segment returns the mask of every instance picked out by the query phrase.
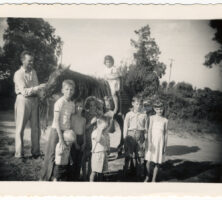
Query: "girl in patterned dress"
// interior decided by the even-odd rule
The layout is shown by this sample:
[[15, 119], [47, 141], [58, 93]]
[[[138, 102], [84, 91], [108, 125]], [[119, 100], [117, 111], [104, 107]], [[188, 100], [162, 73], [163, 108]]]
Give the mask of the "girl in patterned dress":
[[102, 181], [104, 172], [108, 171], [108, 154], [110, 147], [109, 129], [110, 125], [110, 117], [106, 116], [100, 116], [97, 120], [97, 127], [92, 133], [91, 139], [92, 141], [92, 154], [91, 163], [92, 171], [90, 177], [90, 182], [92, 182], [96, 180], [96, 179]]
[[147, 161], [146, 165], [148, 174], [144, 182], [146, 182], [149, 180], [150, 170], [150, 162], [153, 162], [155, 166], [153, 171], [152, 182], [156, 182], [156, 178], [158, 173], [158, 170], [160, 165], [164, 160], [164, 155], [166, 150], [168, 133], [167, 134], [168, 121], [167, 119], [163, 117], [163, 104], [159, 102], [155, 104], [154, 105], [154, 109], [156, 113], [155, 115], [151, 116], [150, 117], [150, 123], [148, 133], [148, 147], [147, 151], [145, 155], [145, 160]]

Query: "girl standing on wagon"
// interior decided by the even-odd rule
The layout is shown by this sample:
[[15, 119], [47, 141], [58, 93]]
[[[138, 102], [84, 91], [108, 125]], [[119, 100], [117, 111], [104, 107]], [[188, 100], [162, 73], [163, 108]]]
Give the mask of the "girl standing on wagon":
[[164, 155], [166, 150], [167, 144], [168, 132], [167, 134], [168, 125], [168, 121], [167, 119], [163, 117], [163, 104], [160, 102], [158, 102], [154, 104], [154, 109], [156, 113], [155, 115], [151, 116], [150, 117], [150, 123], [148, 133], [148, 147], [147, 151], [145, 155], [145, 160], [147, 161], [146, 165], [147, 171], [148, 172], [144, 182], [145, 182], [149, 181], [150, 171], [150, 162], [153, 162], [155, 166], [153, 172], [152, 178], [152, 182], [156, 182], [156, 179], [158, 172], [159, 167], [162, 163], [164, 159]]

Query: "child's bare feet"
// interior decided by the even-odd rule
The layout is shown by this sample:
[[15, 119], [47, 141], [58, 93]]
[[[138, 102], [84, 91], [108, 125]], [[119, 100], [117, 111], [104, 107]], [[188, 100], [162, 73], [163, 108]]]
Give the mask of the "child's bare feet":
[[144, 182], [148, 182], [149, 181], [149, 177], [147, 175], [144, 181]]

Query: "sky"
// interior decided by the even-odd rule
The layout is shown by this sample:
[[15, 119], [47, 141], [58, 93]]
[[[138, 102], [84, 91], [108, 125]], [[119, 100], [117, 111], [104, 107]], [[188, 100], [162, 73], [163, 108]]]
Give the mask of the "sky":
[[[46, 19], [56, 30], [56, 34], [60, 36], [64, 43], [62, 60], [63, 64], [71, 65], [71, 69], [86, 74], [96, 76], [102, 76], [104, 69], [103, 60], [105, 55], [113, 55], [116, 66], [120, 66], [122, 62], [130, 63], [133, 59], [133, 54], [134, 50], [130, 43], [130, 39], [136, 39], [135, 31], [148, 24], [151, 29], [151, 37], [155, 38], [156, 42], [159, 47], [161, 52], [160, 61], [165, 63], [167, 67], [166, 72], [161, 81], [169, 81], [169, 71], [170, 59], [174, 59], [172, 67], [171, 81], [180, 82], [182, 81], [190, 83], [195, 87], [200, 88], [208, 87], [214, 90], [222, 90], [222, 69], [217, 66], [210, 69], [203, 65], [205, 55], [209, 52], [218, 49], [218, 44], [212, 40], [215, 32], [209, 25], [209, 21], [205, 20], [200, 21], [184, 20], [123, 20], [117, 19], [113, 20], [87, 19]], [[6, 23], [0, 19], [0, 46], [2, 43], [2, 33]]]

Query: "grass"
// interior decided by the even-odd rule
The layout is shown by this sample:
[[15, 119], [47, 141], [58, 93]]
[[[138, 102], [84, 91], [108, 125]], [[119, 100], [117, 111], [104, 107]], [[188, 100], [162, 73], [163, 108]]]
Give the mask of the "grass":
[[217, 139], [221, 140], [222, 138], [222, 124], [218, 123], [208, 122], [210, 121], [204, 120], [197, 121], [183, 120], [180, 119], [172, 120], [170, 118], [168, 127], [169, 131], [180, 136], [185, 137], [190, 135], [200, 137], [205, 137], [207, 136], [209, 140], [209, 137], [212, 137], [212, 139]]

